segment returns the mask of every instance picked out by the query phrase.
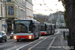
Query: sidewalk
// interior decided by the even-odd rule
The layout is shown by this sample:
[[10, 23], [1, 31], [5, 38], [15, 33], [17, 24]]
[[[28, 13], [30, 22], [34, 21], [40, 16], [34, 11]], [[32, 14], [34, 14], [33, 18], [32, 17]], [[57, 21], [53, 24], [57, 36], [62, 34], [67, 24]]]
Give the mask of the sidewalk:
[[[63, 34], [62, 30], [55, 30], [58, 31], [54, 34], [58, 35], [52, 45], [52, 48], [49, 50], [69, 50], [74, 48], [70, 48], [68, 45], [67, 38], [65, 35], [66, 38], [64, 38], [64, 34]], [[67, 36], [67, 33], [66, 34]]]
[[64, 39], [64, 36], [62, 34], [62, 39], [63, 43], [62, 41], [63, 47], [65, 50], [69, 50], [70, 48], [68, 45], [67, 39]]
[[65, 39], [64, 36], [62, 36], [62, 41], [63, 39], [64, 48], [67, 50], [71, 50], [75, 48], [73, 46], [69, 47], [68, 45], [67, 36]]

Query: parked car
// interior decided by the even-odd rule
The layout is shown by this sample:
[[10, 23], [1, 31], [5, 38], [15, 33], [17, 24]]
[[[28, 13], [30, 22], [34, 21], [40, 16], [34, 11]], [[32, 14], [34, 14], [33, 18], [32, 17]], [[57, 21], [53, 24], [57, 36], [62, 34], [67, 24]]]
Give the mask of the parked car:
[[6, 42], [7, 40], [7, 36], [5, 32], [4, 31], [0, 31], [0, 42]]

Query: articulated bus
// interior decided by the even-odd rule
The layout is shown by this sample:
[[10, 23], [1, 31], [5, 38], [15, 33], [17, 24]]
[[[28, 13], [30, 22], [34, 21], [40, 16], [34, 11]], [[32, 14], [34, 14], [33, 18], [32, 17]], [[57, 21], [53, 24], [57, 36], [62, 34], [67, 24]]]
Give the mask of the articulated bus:
[[55, 24], [52, 24], [52, 34], [56, 33], [55, 32], [56, 27]]
[[13, 30], [14, 36], [13, 34], [13, 39], [17, 39], [15, 40], [19, 41], [23, 39], [35, 39], [40, 37], [40, 23], [38, 21], [34, 20], [15, 20], [13, 23]]
[[42, 24], [41, 25], [41, 35], [48, 35], [56, 33], [55, 32], [55, 24], [44, 23]]
[[51, 34], [51, 24], [44, 23], [39, 25], [41, 25], [41, 35], [47, 35]]

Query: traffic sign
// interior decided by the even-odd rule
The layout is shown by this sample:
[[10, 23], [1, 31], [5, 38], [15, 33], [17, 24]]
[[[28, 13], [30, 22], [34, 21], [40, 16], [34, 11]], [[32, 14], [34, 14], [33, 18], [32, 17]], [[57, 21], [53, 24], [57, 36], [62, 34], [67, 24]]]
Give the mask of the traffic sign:
[[5, 24], [1, 25], [6, 28], [8, 26]]

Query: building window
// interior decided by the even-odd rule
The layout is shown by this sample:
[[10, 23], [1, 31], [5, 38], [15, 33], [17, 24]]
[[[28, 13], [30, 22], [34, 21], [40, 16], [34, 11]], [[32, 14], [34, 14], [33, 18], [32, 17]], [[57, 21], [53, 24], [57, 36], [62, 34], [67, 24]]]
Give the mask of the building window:
[[8, 15], [14, 15], [14, 7], [12, 6], [8, 6]]
[[7, 0], [7, 2], [11, 2], [11, 0]]

